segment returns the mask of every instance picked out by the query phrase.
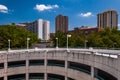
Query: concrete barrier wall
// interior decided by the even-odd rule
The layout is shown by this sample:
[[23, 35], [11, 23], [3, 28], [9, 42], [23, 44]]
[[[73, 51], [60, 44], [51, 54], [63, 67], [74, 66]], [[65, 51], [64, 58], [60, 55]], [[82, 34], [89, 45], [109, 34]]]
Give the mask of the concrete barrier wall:
[[118, 68], [118, 58], [115, 58], [103, 56], [90, 54], [76, 53], [70, 52], [66, 54], [66, 52], [60, 52], [62, 53], [57, 52], [56, 54], [52, 54], [52, 51], [49, 55], [49, 52], [48, 55], [47, 59], [52, 59], [61, 60], [65, 60], [69, 61], [74, 62], [85, 64], [91, 66], [92, 65], [97, 68], [106, 72], [116, 77], [117, 79], [119, 71]]
[[[65, 50], [40, 50], [36, 51], [29, 51], [21, 52], [23, 51], [19, 52], [11, 52], [1, 53], [0, 56], [0, 63], [4, 63], [4, 69], [0, 69], [0, 77], [4, 77], [4, 76], [17, 74], [24, 73], [35, 73], [33, 72], [38, 73], [52, 73], [56, 74], [65, 75], [68, 77], [75, 78], [73, 79], [80, 80], [81, 77], [81, 80], [91, 80], [91, 75], [87, 75], [87, 74], [82, 72], [70, 69], [64, 69], [60, 67], [51, 66], [45, 67], [45, 65], [43, 66], [31, 66], [11, 68], [7, 68], [7, 63], [9, 62], [16, 61], [20, 61], [24, 60], [29, 62], [29, 60], [35, 60], [39, 59], [48, 60], [62, 60], [66, 62], [70, 61], [73, 62], [80, 63], [95, 67], [108, 73], [112, 75], [118, 79], [119, 80], [120, 80], [120, 57], [118, 54], [118, 58], [107, 57], [107, 56], [96, 55], [91, 52], [86, 53], [88, 54], [79, 51], [79, 50], [75, 52], [76, 51], [72, 51], [68, 52]], [[44, 63], [47, 64], [47, 62]], [[66, 73], [67, 70], [67, 75]], [[81, 74], [79, 75], [76, 74]]]
[[23, 67], [20, 67], [8, 68], [7, 73], [8, 76], [13, 75], [21, 74], [25, 74], [26, 73], [26, 69], [24, 65]]

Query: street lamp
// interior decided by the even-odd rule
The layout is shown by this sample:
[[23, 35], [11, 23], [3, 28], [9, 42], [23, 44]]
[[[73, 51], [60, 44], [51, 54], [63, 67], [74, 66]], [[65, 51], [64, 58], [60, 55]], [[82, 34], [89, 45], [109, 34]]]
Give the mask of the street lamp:
[[29, 42], [30, 38], [27, 38], [27, 49], [29, 49]]
[[56, 48], [58, 48], [58, 38], [56, 36]]
[[72, 36], [68, 34], [67, 35], [67, 51], [68, 49], [68, 38]]
[[88, 40], [85, 40], [85, 48], [86, 50]]
[[10, 50], [10, 41], [12, 40], [8, 39], [8, 50]]

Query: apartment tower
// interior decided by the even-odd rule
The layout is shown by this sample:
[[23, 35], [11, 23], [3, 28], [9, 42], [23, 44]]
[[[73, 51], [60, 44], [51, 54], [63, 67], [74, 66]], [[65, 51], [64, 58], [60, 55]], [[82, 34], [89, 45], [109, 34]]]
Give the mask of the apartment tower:
[[26, 29], [31, 32], [37, 34], [39, 40], [40, 39], [44, 41], [46, 41], [50, 39], [50, 22], [42, 19], [39, 19], [35, 21], [27, 24], [25, 27], [25, 29]]
[[97, 25], [100, 29], [101, 28], [110, 27], [111, 28], [115, 27], [114, 28], [118, 29], [118, 16], [117, 11], [116, 11], [112, 9], [111, 9], [109, 10], [108, 10], [104, 12], [98, 14], [97, 17], [97, 22], [98, 20]]
[[55, 22], [56, 20], [55, 24], [56, 22], [56, 32], [59, 31], [64, 32], [62, 33], [67, 33], [68, 31], [68, 16], [62, 16], [61, 14], [57, 16]]

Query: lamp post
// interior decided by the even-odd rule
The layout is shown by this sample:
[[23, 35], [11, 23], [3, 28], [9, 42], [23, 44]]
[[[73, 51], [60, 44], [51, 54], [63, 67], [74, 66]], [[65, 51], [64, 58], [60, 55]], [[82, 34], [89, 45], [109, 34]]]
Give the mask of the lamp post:
[[27, 38], [27, 49], [29, 49], [29, 42], [30, 38]]
[[10, 41], [12, 40], [8, 39], [8, 50], [10, 50]]
[[85, 48], [86, 50], [88, 40], [85, 40]]
[[72, 36], [68, 34], [67, 35], [67, 51], [68, 49], [68, 38]]
[[56, 48], [58, 48], [58, 38], [56, 36]]

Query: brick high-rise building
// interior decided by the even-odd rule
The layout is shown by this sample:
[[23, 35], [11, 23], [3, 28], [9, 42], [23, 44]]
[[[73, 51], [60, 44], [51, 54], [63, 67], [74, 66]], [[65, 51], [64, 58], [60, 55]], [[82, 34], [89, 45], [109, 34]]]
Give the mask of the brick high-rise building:
[[113, 28], [113, 27], [117, 29], [118, 27], [118, 16], [117, 11], [111, 9], [109, 10], [108, 10], [102, 13], [100, 13], [97, 15], [97, 19], [98, 23], [97, 21], [97, 26], [100, 28], [104, 28], [108, 26], [108, 27]]
[[61, 32], [67, 33], [68, 31], [68, 16], [66, 16], [58, 15], [56, 18], [55, 22], [56, 20], [55, 25], [56, 23], [56, 32], [59, 31], [63, 31]]

